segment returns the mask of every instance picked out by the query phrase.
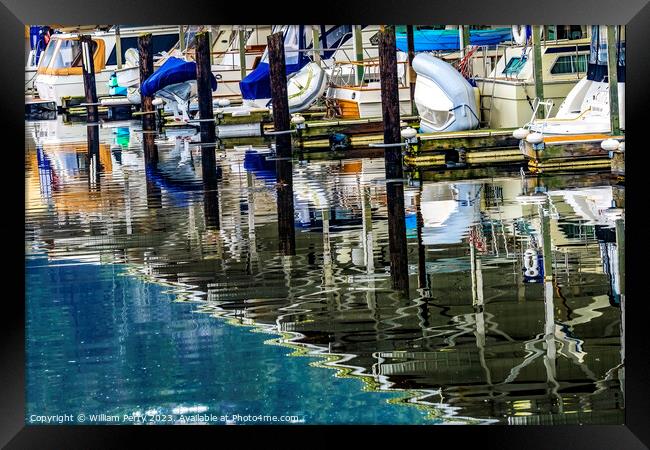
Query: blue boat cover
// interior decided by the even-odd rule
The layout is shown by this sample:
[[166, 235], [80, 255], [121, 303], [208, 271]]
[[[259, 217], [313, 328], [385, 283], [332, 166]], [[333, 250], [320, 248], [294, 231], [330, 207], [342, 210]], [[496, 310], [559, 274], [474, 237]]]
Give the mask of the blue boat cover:
[[[175, 57], [170, 57], [161, 67], [142, 83], [141, 88], [141, 94], [147, 96], [152, 96], [158, 91], [170, 85], [197, 79], [196, 66], [196, 62], [188, 62]], [[215, 91], [217, 88], [217, 81], [212, 73], [210, 78], [212, 90]]]
[[[415, 51], [427, 51], [444, 50], [453, 51], [459, 49], [459, 34], [458, 30], [434, 30], [424, 29], [422, 30], [414, 30], [414, 41]], [[470, 30], [470, 45], [495, 45], [512, 39], [512, 33], [511, 28], [496, 28], [498, 29], [476, 30]], [[398, 32], [396, 35], [396, 45], [399, 51], [408, 51], [407, 38], [406, 33]]]

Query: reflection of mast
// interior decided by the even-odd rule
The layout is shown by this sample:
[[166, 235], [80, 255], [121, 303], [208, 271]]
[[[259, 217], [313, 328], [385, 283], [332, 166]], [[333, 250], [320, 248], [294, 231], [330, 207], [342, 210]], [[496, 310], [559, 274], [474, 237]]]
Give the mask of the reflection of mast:
[[623, 399], [625, 399], [624, 393], [625, 393], [624, 385], [625, 375], [625, 247], [624, 224], [624, 219], [617, 219], [615, 223], [616, 239], [616, 254], [618, 262], [618, 269], [615, 275], [618, 282], [620, 297], [621, 319], [620, 336], [621, 334], [621, 364], [618, 375], [621, 390], [623, 394]]
[[562, 399], [558, 392], [559, 384], [556, 379], [557, 374], [556, 369], [557, 350], [556, 346], [555, 333], [556, 326], [555, 322], [554, 311], [553, 282], [549, 280], [544, 283], [545, 326], [544, 340], [546, 349], [546, 353], [543, 358], [547, 373], [547, 381], [550, 387], [550, 394], [558, 399], [559, 413], [562, 413], [563, 406]]
[[418, 251], [418, 287], [423, 291], [422, 293], [424, 297], [429, 297], [429, 292], [428, 279], [426, 271], [426, 249], [423, 243], [422, 232], [424, 225], [424, 221], [421, 209], [422, 185], [420, 183], [420, 188], [415, 197], [416, 207], [416, 220]]
[[486, 331], [485, 327], [483, 285], [481, 260], [477, 257], [474, 243], [470, 241], [470, 257], [471, 271], [472, 293], [472, 302], [475, 312], [475, 322], [476, 326], [475, 330], [476, 342], [479, 354], [480, 363], [486, 374], [486, 384], [492, 385], [491, 374], [486, 362], [485, 357]]
[[254, 189], [253, 174], [249, 171], [247, 172], [248, 206], [248, 224], [249, 258], [251, 262], [255, 261], [259, 261], [258, 259], [256, 241], [255, 218], [255, 200]]

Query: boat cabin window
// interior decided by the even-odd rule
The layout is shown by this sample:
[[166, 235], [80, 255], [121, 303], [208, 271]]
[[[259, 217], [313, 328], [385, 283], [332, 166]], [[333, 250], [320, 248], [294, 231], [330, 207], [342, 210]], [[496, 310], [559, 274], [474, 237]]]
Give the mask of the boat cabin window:
[[518, 57], [512, 57], [508, 62], [502, 73], [507, 77], [510, 76], [515, 76], [520, 73], [525, 64], [527, 57], [525, 55]]
[[[154, 55], [164, 52], [168, 52], [179, 42], [179, 35], [177, 34], [171, 34], [153, 35], [152, 42], [153, 51]], [[121, 37], [122, 61], [125, 61], [125, 52], [130, 48], [138, 48], [138, 37]], [[116, 53], [116, 49], [114, 45], [105, 65], [110, 66], [117, 64]]]
[[551, 74], [559, 74], [582, 73], [586, 73], [587, 69], [587, 55], [583, 54], [578, 55], [567, 55], [558, 57], [556, 61], [551, 69]]
[[[79, 40], [63, 39], [59, 47], [59, 51], [55, 54], [50, 66], [52, 69], [61, 69], [73, 67], [81, 67], [82, 57], [81, 48], [81, 44]], [[95, 53], [98, 44], [94, 41], [91, 41], [91, 54]]]
[[49, 65], [56, 50], [57, 45], [59, 44], [60, 40], [56, 39], [51, 39], [43, 54], [40, 59], [38, 68], [39, 67], [47, 68]]

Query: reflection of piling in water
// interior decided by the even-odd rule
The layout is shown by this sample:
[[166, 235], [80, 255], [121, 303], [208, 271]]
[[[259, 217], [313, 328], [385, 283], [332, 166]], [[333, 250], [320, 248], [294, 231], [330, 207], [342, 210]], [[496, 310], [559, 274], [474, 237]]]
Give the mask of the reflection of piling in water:
[[91, 189], [95, 189], [99, 186], [100, 180], [100, 172], [101, 170], [99, 148], [99, 127], [95, 125], [91, 125], [87, 127], [87, 154], [89, 182], [89, 186]]
[[420, 190], [415, 198], [417, 211], [416, 214], [416, 219], [418, 254], [418, 288], [422, 290], [422, 295], [428, 298], [429, 294], [428, 277], [426, 271], [426, 249], [423, 242], [422, 232], [424, 225], [424, 221], [421, 209], [422, 185], [420, 185]]
[[211, 61], [209, 37], [208, 33], [202, 32], [196, 34], [196, 59], [197, 81], [197, 90], [200, 120], [201, 140], [202, 143], [214, 143], [216, 139], [212, 100], [211, 69]]
[[292, 161], [284, 160], [276, 160], [277, 180], [277, 201], [278, 229], [280, 245], [280, 251], [285, 255], [294, 255], [295, 251], [294, 204], [292, 178]]
[[161, 208], [162, 204], [162, 195], [160, 187], [156, 183], [154, 178], [157, 174], [158, 153], [156, 144], [155, 143], [155, 135], [152, 133], [143, 133], [143, 149], [145, 161], [146, 186], [147, 198], [147, 208]]
[[389, 242], [391, 266], [391, 276], [394, 288], [408, 291], [408, 264], [404, 204], [402, 158], [401, 147], [389, 145], [400, 143], [400, 121], [396, 54], [395, 31], [393, 26], [383, 26], [379, 32], [379, 57], [383, 122], [384, 132], [385, 158], [385, 162], [388, 218], [389, 230]]
[[[154, 73], [153, 60], [153, 50], [152, 33], [143, 34], [138, 37], [139, 66], [140, 86]], [[153, 100], [152, 96], [143, 95], [140, 90], [141, 100], [142, 128], [145, 134], [155, 129], [155, 110], [153, 104]]]
[[92, 189], [96, 188], [99, 183], [100, 164], [99, 151], [99, 136], [97, 99], [94, 64], [91, 38], [87, 35], [80, 36], [82, 59], [82, 69], [85, 98], [85, 102], [87, 111], [87, 139], [88, 145], [87, 149], [89, 185]]
[[202, 172], [204, 191], [204, 210], [206, 227], [217, 230], [220, 229], [219, 208], [218, 181], [216, 159], [215, 146], [201, 147]]

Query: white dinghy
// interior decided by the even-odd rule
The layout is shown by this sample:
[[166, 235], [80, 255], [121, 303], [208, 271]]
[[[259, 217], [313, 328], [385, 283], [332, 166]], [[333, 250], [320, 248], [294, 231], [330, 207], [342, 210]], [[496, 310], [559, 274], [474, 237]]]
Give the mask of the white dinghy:
[[291, 75], [287, 82], [287, 87], [289, 107], [290, 113], [300, 112], [308, 108], [319, 98], [323, 95], [327, 87], [327, 75], [320, 65], [314, 62], [310, 62], [299, 71]]
[[422, 132], [459, 131], [474, 129], [479, 126], [476, 97], [472, 86], [455, 68], [448, 63], [429, 54], [422, 53], [415, 56], [413, 60], [413, 68], [417, 74], [417, 79], [414, 98], [421, 119], [420, 128]]

